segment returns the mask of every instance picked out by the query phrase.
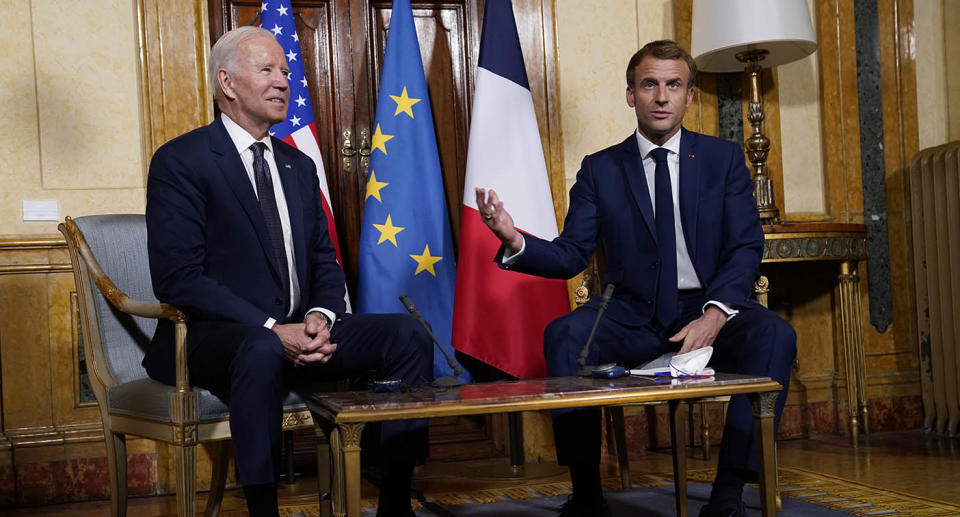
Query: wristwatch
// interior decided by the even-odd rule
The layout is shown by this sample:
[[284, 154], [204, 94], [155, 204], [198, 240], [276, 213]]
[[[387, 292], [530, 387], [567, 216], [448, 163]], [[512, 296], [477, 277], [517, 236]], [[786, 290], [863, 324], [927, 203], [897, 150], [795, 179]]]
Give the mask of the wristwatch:
[[332, 330], [333, 324], [333, 322], [328, 315], [321, 311], [316, 311], [323, 319], [325, 324], [328, 331]]

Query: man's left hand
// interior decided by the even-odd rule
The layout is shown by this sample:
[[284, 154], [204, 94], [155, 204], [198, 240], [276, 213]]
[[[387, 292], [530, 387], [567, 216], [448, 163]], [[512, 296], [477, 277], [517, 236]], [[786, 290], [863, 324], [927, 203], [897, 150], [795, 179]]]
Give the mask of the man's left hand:
[[309, 343], [301, 347], [301, 352], [297, 357], [295, 361], [295, 365], [302, 365], [317, 362], [325, 363], [329, 361], [338, 346], [330, 341], [330, 332], [327, 326], [326, 319], [318, 312], [314, 312], [307, 315], [304, 320], [305, 334], [312, 338]]
[[710, 305], [704, 313], [698, 318], [690, 322], [668, 340], [672, 342], [684, 342], [679, 352], [681, 354], [696, 350], [707, 346], [711, 346], [720, 330], [726, 322], [728, 316], [722, 310], [715, 306]]

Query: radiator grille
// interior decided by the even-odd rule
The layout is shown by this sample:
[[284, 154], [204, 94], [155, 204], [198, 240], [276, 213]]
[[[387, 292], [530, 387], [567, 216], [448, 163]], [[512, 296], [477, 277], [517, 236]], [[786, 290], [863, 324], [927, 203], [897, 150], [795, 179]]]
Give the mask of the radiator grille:
[[910, 169], [911, 211], [914, 261], [923, 402], [925, 411], [924, 428], [941, 434], [956, 436], [960, 422], [960, 298], [960, 176], [960, 141], [923, 150], [913, 158]]

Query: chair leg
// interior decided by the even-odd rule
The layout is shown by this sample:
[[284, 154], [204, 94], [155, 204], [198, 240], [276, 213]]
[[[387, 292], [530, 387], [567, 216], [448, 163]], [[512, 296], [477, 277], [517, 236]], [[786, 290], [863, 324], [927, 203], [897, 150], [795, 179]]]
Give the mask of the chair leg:
[[127, 508], [127, 484], [125, 435], [121, 433], [115, 433], [104, 426], [105, 441], [108, 465], [111, 499], [111, 517], [125, 517]]
[[196, 483], [196, 445], [185, 445], [183, 446], [174, 446], [174, 462], [176, 481], [176, 504], [178, 517], [191, 517], [195, 515]]
[[625, 424], [623, 407], [619, 406], [612, 406], [607, 408], [612, 421], [612, 430], [614, 435], [618, 466], [621, 482], [621, 489], [628, 489], [632, 487], [631, 478], [629, 468], [629, 459], [626, 442], [625, 433]]
[[706, 461], [710, 461], [711, 457], [711, 436], [710, 431], [709, 404], [701, 402], [700, 405], [701, 429], [701, 439], [704, 458]]
[[685, 412], [689, 411], [688, 403], [677, 401], [670, 401], [669, 405], [670, 419], [670, 427], [674, 473], [674, 480], [676, 507], [676, 516], [681, 517], [687, 517], [687, 480], [686, 441], [684, 422]]
[[204, 445], [212, 461], [212, 473], [210, 485], [210, 492], [208, 496], [204, 514], [207, 517], [216, 517], [219, 513], [221, 507], [228, 470], [230, 454], [230, 440], [224, 440], [215, 442], [209, 442]]
[[283, 432], [284, 446], [283, 459], [286, 471], [284, 483], [290, 485], [295, 484], [295, 471], [294, 442], [293, 430], [287, 430]]

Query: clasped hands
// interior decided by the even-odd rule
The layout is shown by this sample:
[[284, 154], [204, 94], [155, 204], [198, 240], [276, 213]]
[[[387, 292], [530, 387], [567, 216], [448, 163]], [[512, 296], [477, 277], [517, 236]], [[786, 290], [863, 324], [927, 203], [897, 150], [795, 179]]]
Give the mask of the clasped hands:
[[330, 341], [330, 332], [323, 317], [318, 313], [314, 312], [307, 315], [303, 323], [289, 324], [276, 324], [271, 328], [280, 338], [283, 345], [285, 358], [297, 366], [301, 366], [316, 363], [327, 363], [338, 346]]

